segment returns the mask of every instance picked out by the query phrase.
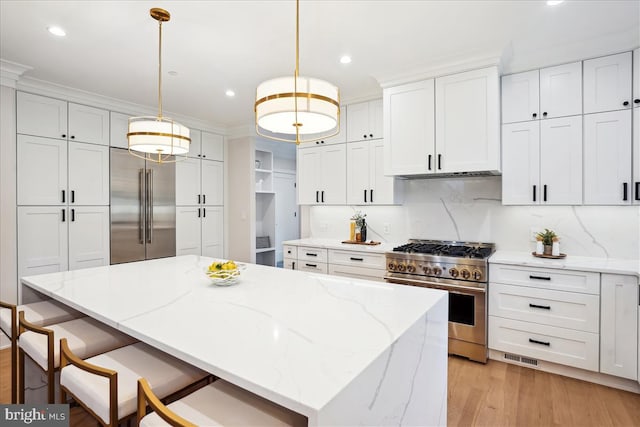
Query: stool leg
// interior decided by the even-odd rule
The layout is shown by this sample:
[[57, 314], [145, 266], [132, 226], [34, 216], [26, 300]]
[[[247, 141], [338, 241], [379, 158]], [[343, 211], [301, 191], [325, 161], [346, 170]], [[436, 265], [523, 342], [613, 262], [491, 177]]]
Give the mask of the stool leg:
[[17, 339], [15, 335], [11, 339], [11, 401], [12, 405], [17, 403], [18, 379], [18, 374], [17, 370], [18, 362]]
[[24, 389], [25, 381], [25, 371], [24, 373], [25, 357], [24, 352], [20, 347], [18, 351], [19, 352], [18, 363], [18, 370], [19, 382], [20, 386], [18, 390], [18, 404], [23, 404], [25, 397]]

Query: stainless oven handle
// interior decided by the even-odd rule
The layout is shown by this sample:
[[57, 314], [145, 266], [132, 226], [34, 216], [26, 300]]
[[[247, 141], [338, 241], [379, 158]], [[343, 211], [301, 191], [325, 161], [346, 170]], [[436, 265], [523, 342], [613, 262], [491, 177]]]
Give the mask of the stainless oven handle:
[[444, 290], [456, 290], [465, 291], [469, 293], [486, 293], [486, 290], [484, 288], [476, 287], [472, 287], [450, 284], [444, 284], [429, 282], [425, 282], [425, 281], [406, 278], [401, 279], [397, 278], [385, 277], [385, 281], [392, 283], [397, 283], [401, 284], [405, 283], [413, 285], [414, 284], [423, 287], [439, 289]]

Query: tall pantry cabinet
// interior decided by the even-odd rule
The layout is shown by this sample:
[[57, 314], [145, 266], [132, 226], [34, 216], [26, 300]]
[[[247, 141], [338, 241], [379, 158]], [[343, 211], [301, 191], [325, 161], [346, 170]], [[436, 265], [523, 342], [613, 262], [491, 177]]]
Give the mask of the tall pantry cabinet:
[[109, 263], [109, 111], [23, 92], [17, 92], [17, 169], [18, 277], [22, 276], [104, 265]]

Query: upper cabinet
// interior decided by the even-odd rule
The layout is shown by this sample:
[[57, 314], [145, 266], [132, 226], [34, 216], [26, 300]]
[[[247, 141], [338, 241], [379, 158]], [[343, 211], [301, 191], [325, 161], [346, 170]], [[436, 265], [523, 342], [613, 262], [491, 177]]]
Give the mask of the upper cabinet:
[[69, 139], [74, 141], [81, 142], [104, 145], [109, 145], [109, 111], [78, 104], [68, 103], [68, 125]]
[[383, 136], [383, 112], [382, 99], [347, 105], [347, 141], [357, 141], [373, 139], [381, 139]]
[[347, 204], [358, 205], [366, 204], [370, 205], [393, 204], [398, 202], [400, 181], [391, 176], [384, 176], [384, 145], [382, 140], [364, 141], [347, 144]]
[[190, 129], [190, 135], [191, 141], [189, 149], [187, 156], [193, 158], [201, 158], [201, 140], [202, 132], [199, 130], [194, 130]]
[[31, 94], [22, 92], [17, 92], [17, 133], [21, 134], [60, 139], [67, 139], [68, 135], [67, 128], [67, 102], [60, 100]]
[[640, 48], [633, 50], [633, 99], [634, 107], [640, 107]]
[[586, 114], [632, 108], [632, 86], [632, 56], [631, 51], [619, 54], [607, 56], [584, 61], [584, 113]]
[[582, 62], [576, 62], [547, 68], [540, 69], [540, 110], [543, 119], [576, 115], [582, 114]]
[[114, 112], [110, 112], [110, 141], [109, 146], [114, 147], [128, 149], [128, 141], [127, 137], [128, 129], [128, 124], [129, 116], [125, 114]]
[[346, 204], [346, 144], [336, 144], [329, 146], [320, 146], [297, 150], [298, 205], [306, 205], [325, 204], [342, 205]]
[[450, 173], [484, 171], [500, 171], [500, 96], [497, 66], [437, 78], [435, 84], [436, 91], [435, 121], [436, 135], [435, 139], [436, 171]]
[[315, 146], [320, 145], [327, 145], [346, 142], [347, 138], [347, 106], [340, 106], [340, 125], [338, 133], [336, 135], [324, 138], [320, 138], [299, 144], [299, 148], [303, 148]]
[[539, 119], [539, 70], [535, 70], [526, 72], [504, 76], [502, 78], [502, 123], [513, 123]]
[[224, 136], [202, 131], [201, 136], [201, 144], [200, 153], [202, 158], [207, 160], [211, 160], [224, 161]]

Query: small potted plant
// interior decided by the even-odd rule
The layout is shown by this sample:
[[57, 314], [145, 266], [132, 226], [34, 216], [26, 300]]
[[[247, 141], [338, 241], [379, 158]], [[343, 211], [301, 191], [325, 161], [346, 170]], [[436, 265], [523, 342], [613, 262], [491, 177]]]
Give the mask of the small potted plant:
[[545, 228], [544, 232], [537, 233], [537, 238], [541, 239], [544, 246], [544, 255], [552, 255], [552, 247], [554, 239], [557, 241], [558, 237], [554, 231]]
[[355, 221], [355, 227], [356, 225], [355, 233], [356, 241], [361, 242], [366, 242], [366, 233], [367, 233], [365, 217], [367, 216], [360, 211], [356, 211], [351, 218], [352, 221]]

